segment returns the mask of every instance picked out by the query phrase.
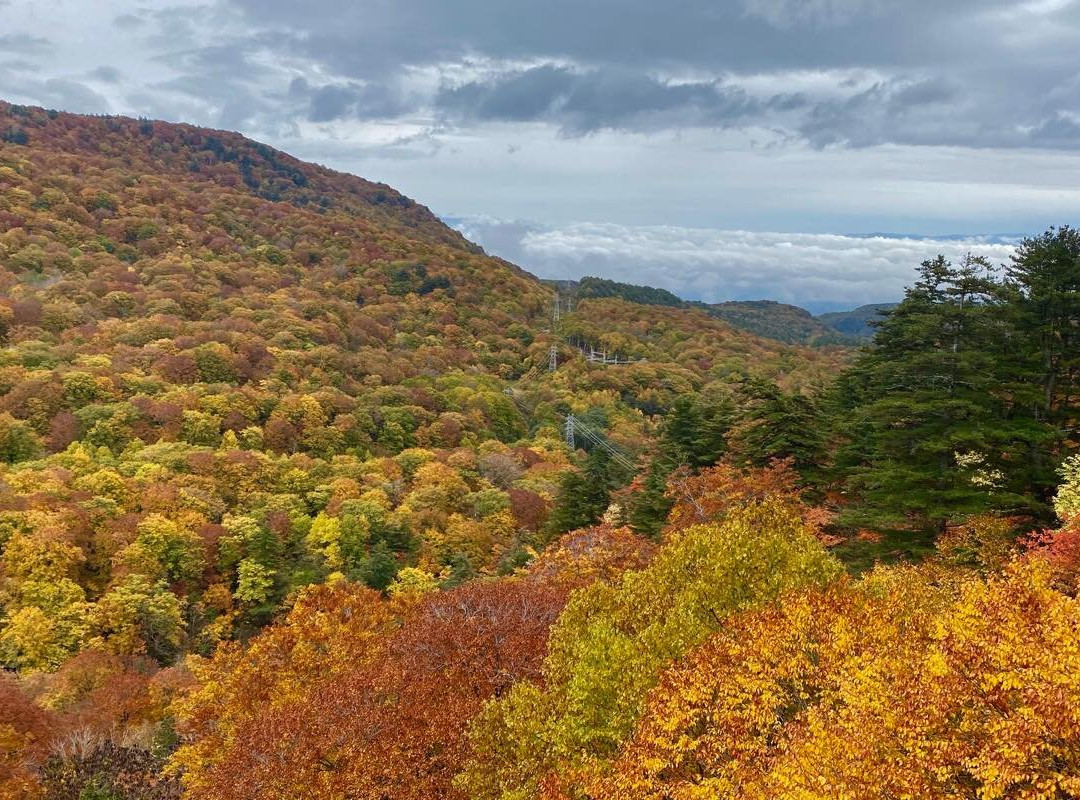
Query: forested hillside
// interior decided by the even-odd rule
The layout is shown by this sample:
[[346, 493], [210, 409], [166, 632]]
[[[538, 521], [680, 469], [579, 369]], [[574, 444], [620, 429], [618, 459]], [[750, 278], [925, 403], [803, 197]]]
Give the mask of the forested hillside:
[[858, 332], [849, 333], [834, 327], [826, 317], [816, 318], [807, 311], [799, 307], [772, 301], [730, 301], [706, 306], [709, 312], [735, 326], [759, 335], [793, 344], [806, 344], [816, 346], [860, 344]]
[[600, 298], [615, 298], [642, 305], [687, 309], [700, 309], [740, 330], [765, 338], [785, 343], [818, 347], [854, 346], [862, 344], [873, 335], [874, 329], [870, 323], [879, 319], [878, 313], [891, 308], [894, 304], [864, 306], [849, 312], [835, 312], [815, 317], [806, 309], [770, 300], [746, 300], [709, 303], [698, 301], [685, 301], [667, 290], [587, 276], [578, 281], [564, 280], [544, 281], [566, 298], [568, 307], [581, 300]]
[[867, 348], [805, 348], [755, 336], [660, 291], [595, 280], [553, 288], [472, 245], [395, 190], [299, 161], [239, 135], [150, 121], [85, 117], [0, 104], [0, 797], [93, 800], [197, 798], [525, 798], [822, 797], [826, 785], [852, 797], [1070, 797], [1080, 791], [1080, 643], [1076, 623], [1080, 543], [1080, 235], [1066, 227], [1024, 241], [1011, 264], [926, 262]]

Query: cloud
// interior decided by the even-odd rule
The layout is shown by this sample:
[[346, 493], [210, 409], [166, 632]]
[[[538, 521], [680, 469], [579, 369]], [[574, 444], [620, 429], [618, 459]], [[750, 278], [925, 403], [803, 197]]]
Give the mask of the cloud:
[[752, 118], [760, 118], [766, 109], [783, 103], [790, 110], [802, 101], [795, 95], [759, 99], [750, 97], [741, 87], [724, 86], [715, 81], [673, 82], [623, 70], [596, 70], [580, 71], [563, 66], [545, 64], [534, 68], [501, 74], [482, 81], [473, 81], [440, 90], [435, 101], [436, 108], [452, 120], [464, 120], [522, 122], [547, 121], [559, 126], [565, 134], [579, 135], [603, 129], [650, 130], [669, 128], [673, 125], [721, 127]]
[[492, 252], [512, 260], [543, 277], [569, 279], [593, 275], [668, 289], [685, 298], [714, 302], [732, 299], [776, 299], [817, 310], [897, 300], [912, 281], [918, 264], [941, 253], [955, 261], [968, 252], [988, 257], [995, 263], [1006, 262], [1014, 249], [1011, 237], [960, 237], [938, 238], [901, 237], [881, 234], [865, 236], [806, 233], [759, 232], [664, 226], [629, 226], [588, 222], [547, 229], [531, 223], [479, 219], [456, 221], [457, 228]]
[[89, 77], [108, 83], [119, 83], [122, 79], [122, 73], [117, 68], [106, 65], [101, 65], [90, 71]]
[[113, 23], [116, 27], [125, 30], [130, 30], [138, 28], [146, 24], [146, 20], [142, 15], [129, 13], [120, 15], [114, 18]]
[[110, 112], [110, 104], [105, 97], [80, 81], [64, 78], [53, 78], [39, 79], [40, 66], [29, 62], [0, 63], [0, 97], [17, 101], [34, 102], [47, 108], [70, 110], [82, 113], [103, 114]]
[[297, 77], [290, 83], [288, 94], [289, 100], [301, 102], [307, 106], [307, 121], [322, 123], [345, 119], [394, 119], [407, 112], [409, 108], [394, 86], [353, 82], [324, 84], [320, 86], [312, 86], [305, 77]]
[[[170, 118], [195, 113], [195, 121], [235, 126], [257, 135], [275, 136], [305, 121], [331, 128], [354, 120], [424, 122], [439, 128], [444, 139], [489, 122], [550, 125], [549, 135], [578, 137], [604, 130], [631, 132], [744, 131], [775, 146], [860, 148], [881, 145], [1080, 149], [1067, 124], [1080, 110], [1074, 43], [1080, 35], [1080, 3], [1063, 0], [906, 0], [686, 0], [673, 8], [652, 1], [508, 3], [497, 0], [399, 0], [376, 4], [329, 0], [118, 0], [113, 15], [98, 23], [124, 52], [126, 62], [109, 65], [124, 77], [91, 76], [120, 87], [111, 104], [140, 115], [132, 100], [166, 92], [152, 103]], [[50, 18], [28, 0], [19, 0], [7, 15], [23, 23], [4, 36], [13, 46], [37, 48], [63, 24], [62, 15], [91, 19], [89, 0], [73, 0]], [[69, 80], [99, 67], [97, 60], [79, 70], [49, 65], [46, 76]], [[63, 62], [79, 60], [81, 49], [65, 40]]]
[[884, 0], [743, 0], [743, 5], [747, 14], [758, 17], [777, 27], [784, 28], [796, 27], [801, 25], [832, 26], [848, 24], [861, 16], [878, 14], [885, 9]]
[[51, 101], [51, 107], [61, 109], [73, 109], [85, 113], [95, 113], [100, 114], [109, 113], [110, 108], [107, 100], [100, 94], [79, 81], [60, 78], [51, 78], [43, 82], [42, 89], [42, 95]]
[[1031, 136], [1033, 142], [1053, 147], [1074, 148], [1080, 147], [1080, 114], [1072, 116], [1062, 112], [1057, 112], [1032, 131]]
[[22, 33], [0, 35], [0, 52], [28, 54], [49, 50], [52, 46], [50, 40], [40, 36], [36, 36]]
[[[306, 0], [113, 0], [105, 14], [93, 0], [6, 0], [0, 37], [0, 97], [78, 111], [122, 113], [233, 129], [299, 155], [394, 185], [441, 212], [468, 215], [487, 213], [542, 221], [537, 238], [581, 220], [622, 224], [633, 230], [666, 224], [700, 229], [964, 231], [1029, 229], [1079, 220], [1080, 190], [1071, 178], [1080, 167], [1080, 81], [1075, 54], [1080, 32], [1079, 0], [686, 0], [547, 0], [544, 4], [498, 0]], [[555, 256], [541, 254], [535, 237], [527, 257], [556, 269]], [[587, 251], [599, 265], [617, 271], [599, 252]], [[627, 256], [627, 269], [644, 269], [642, 261]]]

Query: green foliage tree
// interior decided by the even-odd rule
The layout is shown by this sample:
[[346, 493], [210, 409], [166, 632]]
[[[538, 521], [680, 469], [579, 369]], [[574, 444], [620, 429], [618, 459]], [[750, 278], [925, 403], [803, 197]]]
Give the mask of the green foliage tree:
[[597, 445], [589, 453], [582, 469], [566, 471], [561, 479], [554, 509], [548, 520], [548, 532], [553, 536], [577, 529], [591, 526], [599, 520], [610, 504], [612, 490], [619, 487], [628, 478], [623, 467], [616, 462], [606, 448]]
[[950, 520], [991, 510], [1005, 511], [1030, 508], [1030, 473], [1023, 467], [1028, 452], [1046, 439], [1046, 428], [1014, 413], [1011, 398], [1001, 391], [997, 375], [1000, 354], [1009, 347], [1009, 327], [1005, 324], [1002, 292], [985, 260], [968, 256], [957, 268], [941, 257], [923, 263], [918, 281], [907, 293], [904, 301], [885, 318], [872, 345], [841, 384], [848, 403], [841, 403], [839, 425], [849, 439], [840, 456], [840, 466], [848, 472], [846, 486], [859, 502], [847, 514], [853, 521], [882, 525], [918, 523], [944, 529]]
[[736, 418], [734, 404], [730, 398], [704, 395], [684, 395], [675, 399], [665, 419], [662, 436], [665, 456], [674, 465], [684, 465], [694, 468], [709, 466], [719, 461], [727, 451], [727, 436]]
[[200, 576], [205, 565], [202, 540], [194, 533], [160, 514], [154, 514], [139, 522], [135, 541], [118, 554], [118, 558], [128, 569], [156, 580], [161, 579], [171, 582], [192, 580]]
[[639, 477], [631, 486], [626, 512], [627, 522], [636, 533], [651, 538], [658, 538], [663, 528], [674, 501], [668, 496], [666, 490], [667, 480], [671, 470], [666, 460], [661, 457], [653, 460], [643, 478]]
[[98, 641], [105, 649], [122, 654], [146, 654], [161, 664], [171, 664], [181, 650], [184, 638], [183, 601], [170, 591], [163, 581], [155, 583], [140, 575], [131, 575], [110, 589], [94, 606], [91, 617]]
[[399, 571], [399, 565], [385, 542], [379, 542], [373, 547], [369, 556], [361, 569], [363, 581], [368, 587], [381, 591], [386, 591], [393, 582]]
[[40, 438], [29, 424], [23, 421], [14, 419], [8, 412], [0, 413], [0, 461], [8, 463], [14, 463], [31, 458], [40, 451]]
[[1056, 480], [1054, 452], [1069, 440], [1069, 430], [1075, 425], [1080, 401], [1080, 230], [1063, 226], [1023, 240], [1006, 269], [1008, 296], [1007, 320], [1014, 335], [1014, 344], [1002, 354], [997, 370], [1003, 391], [1010, 393], [1016, 407], [1015, 413], [1030, 419], [1042, 428], [1043, 436], [1031, 441], [1024, 463], [1030, 472], [1033, 491], [1041, 502], [1049, 503]]
[[791, 459], [793, 468], [808, 482], [814, 482], [827, 459], [827, 435], [828, 423], [817, 399], [798, 393], [786, 393], [774, 384], [766, 382], [755, 382], [749, 387], [737, 427], [731, 437], [735, 460], [743, 465], [764, 467], [775, 460]]
[[1027, 348], [1023, 355], [1022, 368], [1041, 390], [1036, 402], [1038, 417], [1058, 426], [1072, 415], [1080, 386], [1080, 230], [1063, 226], [1023, 240], [1006, 269], [1007, 276], [1016, 292], [1011, 309], [1013, 318]]

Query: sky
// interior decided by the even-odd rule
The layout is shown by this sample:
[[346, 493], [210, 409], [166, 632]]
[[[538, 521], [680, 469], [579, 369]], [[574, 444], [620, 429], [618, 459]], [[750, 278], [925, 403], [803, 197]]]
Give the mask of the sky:
[[424, 204], [486, 248], [544, 277], [570, 278], [591, 274], [667, 288], [687, 298], [708, 300], [772, 298], [820, 310], [898, 299], [920, 261], [941, 252], [955, 259], [969, 251], [1005, 262], [1017, 237], [1080, 220], [1080, 0], [290, 0], [0, 0], [0, 98], [70, 111], [125, 114], [236, 130], [305, 159], [390, 184]]

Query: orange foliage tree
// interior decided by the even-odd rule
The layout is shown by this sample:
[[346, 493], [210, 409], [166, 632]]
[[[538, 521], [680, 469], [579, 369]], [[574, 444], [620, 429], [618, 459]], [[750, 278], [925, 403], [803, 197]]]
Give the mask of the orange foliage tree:
[[1045, 565], [1020, 560], [1002, 577], [970, 580], [956, 592], [944, 591], [912, 568], [878, 572], [863, 583], [785, 597], [779, 606], [745, 613], [664, 675], [632, 740], [624, 748], [614, 771], [592, 787], [588, 796], [604, 800], [677, 797], [786, 798], [1038, 798], [1047, 800], [1075, 796], [1080, 789], [1080, 636], [1077, 601], [1051, 589]]
[[[537, 677], [546, 645], [548, 629], [565, 602], [566, 591], [537, 581], [508, 580], [476, 584], [403, 602], [395, 617], [364, 600], [364, 609], [343, 610], [354, 601], [348, 589], [323, 589], [318, 604], [299, 603], [284, 624], [272, 628], [244, 654], [228, 648], [199, 672], [204, 687], [180, 706], [191, 740], [174, 758], [175, 767], [183, 770], [189, 798], [233, 799], [295, 796], [417, 799], [453, 795], [449, 784], [464, 758], [464, 728], [485, 700], [503, 694], [515, 681]], [[298, 662], [308, 667], [297, 673]]]
[[736, 466], [726, 462], [695, 472], [684, 469], [677, 470], [668, 478], [666, 494], [673, 504], [667, 520], [669, 529], [681, 529], [693, 525], [717, 521], [733, 511], [768, 499], [785, 503], [798, 510], [807, 526], [817, 534], [831, 519], [831, 514], [824, 509], [806, 506], [799, 495], [798, 474], [792, 469], [792, 459], [782, 459], [762, 468]]
[[41, 788], [32, 767], [44, 760], [53, 731], [54, 720], [51, 714], [36, 704], [17, 684], [14, 678], [0, 674], [0, 800], [17, 800], [34, 797]]

